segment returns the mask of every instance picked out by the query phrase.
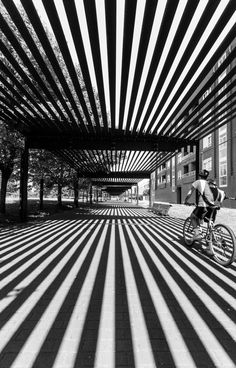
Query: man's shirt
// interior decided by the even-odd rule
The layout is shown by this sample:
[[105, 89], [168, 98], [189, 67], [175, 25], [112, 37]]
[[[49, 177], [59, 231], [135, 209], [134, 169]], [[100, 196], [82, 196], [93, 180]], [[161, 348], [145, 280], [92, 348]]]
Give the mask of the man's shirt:
[[201, 207], [208, 207], [207, 203], [204, 200], [202, 195], [204, 194], [208, 201], [214, 203], [214, 200], [212, 192], [206, 180], [201, 179], [197, 179], [192, 185], [194, 188], [194, 189], [198, 191], [199, 195], [198, 202], [198, 206]]

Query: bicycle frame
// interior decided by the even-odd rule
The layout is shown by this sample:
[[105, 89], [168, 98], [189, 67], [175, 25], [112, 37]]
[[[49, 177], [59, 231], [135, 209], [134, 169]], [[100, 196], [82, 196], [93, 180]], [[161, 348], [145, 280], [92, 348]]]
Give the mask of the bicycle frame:
[[[202, 238], [207, 244], [211, 243], [210, 247], [213, 247], [213, 257], [216, 262], [224, 266], [229, 266], [236, 258], [236, 239], [234, 233], [230, 227], [224, 224], [220, 223], [215, 223], [216, 214], [220, 207], [214, 206], [209, 216], [209, 218], [205, 216], [201, 221], [200, 225], [203, 229], [203, 221], [207, 222], [207, 226], [204, 226], [204, 233]], [[186, 245], [191, 247], [195, 241], [193, 238], [193, 233], [192, 216], [188, 216], [184, 223], [183, 230], [184, 241]]]
[[[211, 213], [208, 222], [207, 220], [207, 224], [206, 235], [204, 237], [206, 242], [209, 242], [213, 240], [214, 234], [214, 229], [215, 221], [213, 221], [213, 217], [216, 213], [217, 215], [218, 208], [213, 208], [212, 212]], [[204, 222], [204, 219], [203, 220]]]

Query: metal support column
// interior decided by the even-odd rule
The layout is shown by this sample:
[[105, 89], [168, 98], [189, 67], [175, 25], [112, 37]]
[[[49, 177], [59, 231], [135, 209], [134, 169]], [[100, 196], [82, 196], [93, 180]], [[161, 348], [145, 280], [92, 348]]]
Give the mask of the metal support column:
[[26, 221], [27, 219], [27, 209], [28, 211], [27, 204], [27, 196], [28, 176], [28, 164], [29, 150], [27, 141], [25, 138], [25, 142], [24, 149], [21, 156], [21, 160], [20, 179], [20, 217], [21, 221]]
[[152, 188], [152, 183], [151, 176], [150, 174], [149, 183], [149, 207], [152, 207], [152, 190], [154, 190], [154, 188]]
[[200, 168], [200, 143], [201, 142], [197, 141], [196, 146], [196, 160], [195, 158], [196, 164], [196, 180], [198, 179]]
[[[200, 166], [199, 168], [200, 164], [200, 142], [199, 139], [196, 143], [196, 153], [195, 157], [197, 158], [195, 158], [196, 164], [196, 173], [195, 171], [196, 176], [196, 180], [197, 180], [199, 176]], [[198, 200], [198, 195], [196, 191], [196, 204]]]
[[136, 191], [137, 201], [137, 206], [139, 203], [139, 188], [137, 183]]
[[74, 179], [74, 184], [73, 182], [74, 186], [74, 204], [77, 209], [78, 206], [79, 191], [78, 189], [78, 179]]

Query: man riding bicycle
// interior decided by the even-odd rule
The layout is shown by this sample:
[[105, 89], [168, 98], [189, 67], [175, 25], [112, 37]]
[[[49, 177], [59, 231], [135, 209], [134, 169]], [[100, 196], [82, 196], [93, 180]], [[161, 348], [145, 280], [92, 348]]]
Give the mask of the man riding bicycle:
[[[191, 189], [189, 191], [185, 199], [184, 204], [189, 205], [188, 200], [191, 196], [194, 191], [198, 192], [197, 193], [196, 207], [193, 211], [191, 215], [191, 221], [194, 231], [193, 240], [197, 240], [202, 239], [201, 224], [205, 216], [211, 212], [214, 205], [214, 199], [213, 194], [211, 190], [207, 181], [208, 176], [210, 171], [203, 169], [205, 170], [200, 171], [199, 175], [199, 179], [192, 183]], [[208, 244], [207, 248], [204, 250], [209, 254], [213, 253], [211, 244]]]

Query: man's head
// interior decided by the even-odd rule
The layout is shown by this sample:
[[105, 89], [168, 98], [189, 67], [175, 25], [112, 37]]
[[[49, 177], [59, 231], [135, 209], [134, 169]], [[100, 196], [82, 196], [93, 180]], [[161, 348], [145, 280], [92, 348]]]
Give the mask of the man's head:
[[199, 177], [202, 179], [207, 179], [208, 175], [209, 175], [209, 171], [205, 169], [203, 171], [202, 169], [199, 173]]

